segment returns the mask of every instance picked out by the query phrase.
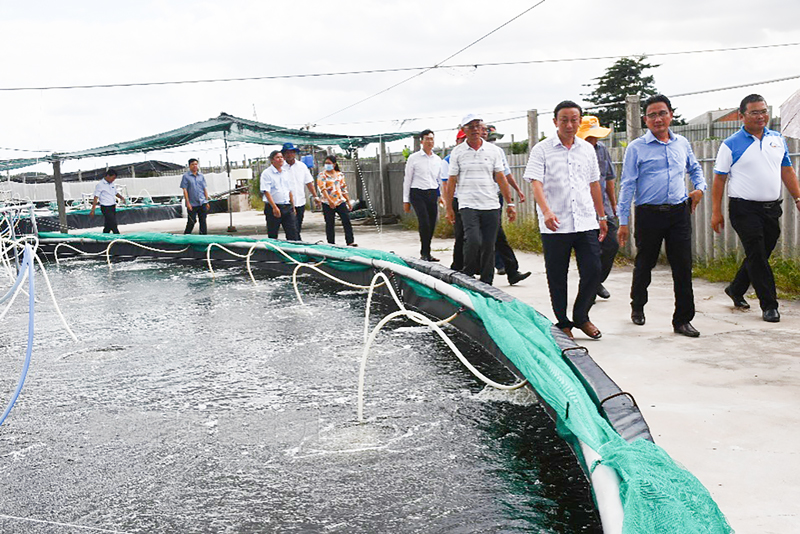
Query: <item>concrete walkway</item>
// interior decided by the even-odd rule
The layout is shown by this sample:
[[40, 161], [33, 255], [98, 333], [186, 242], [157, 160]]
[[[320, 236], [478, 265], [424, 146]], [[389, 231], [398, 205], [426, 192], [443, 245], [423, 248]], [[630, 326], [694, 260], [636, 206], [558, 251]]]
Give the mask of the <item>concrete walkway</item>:
[[[595, 342], [576, 330], [576, 342], [587, 347], [592, 356], [623, 390], [633, 395], [646, 418], [656, 442], [704, 483], [738, 534], [784, 534], [800, 531], [800, 357], [800, 302], [781, 302], [782, 322], [773, 325], [762, 321], [756, 298], [749, 298], [753, 309], [746, 312], [736, 311], [723, 291], [724, 284], [694, 280], [694, 289], [697, 314], [693, 324], [701, 333], [701, 338], [691, 339], [672, 333], [671, 322], [673, 307], [672, 281], [668, 267], [654, 271], [644, 327], [631, 324], [629, 298], [631, 268], [615, 268], [605, 285], [612, 295], [606, 302], [599, 298], [591, 317], [604, 336]], [[522, 269], [533, 271], [532, 276], [517, 286], [508, 286], [505, 276], [495, 278], [495, 286], [524, 301], [553, 320], [542, 255], [517, 253]], [[399, 225], [384, 226], [380, 234], [373, 224], [354, 227], [356, 240], [360, 247], [392, 251], [402, 256], [419, 257], [419, 244], [416, 232], [402, 230]], [[264, 215], [253, 211], [233, 214], [237, 235], [266, 237]], [[182, 233], [185, 219], [122, 226], [123, 233], [146, 231]], [[324, 224], [320, 213], [308, 213], [302, 239], [308, 242], [325, 241]], [[452, 256], [452, 240], [433, 240], [434, 255], [448, 266]], [[229, 214], [209, 215], [209, 233], [227, 234]], [[577, 272], [570, 272], [571, 299], [577, 288]], [[343, 231], [337, 226], [337, 242], [344, 244]]]

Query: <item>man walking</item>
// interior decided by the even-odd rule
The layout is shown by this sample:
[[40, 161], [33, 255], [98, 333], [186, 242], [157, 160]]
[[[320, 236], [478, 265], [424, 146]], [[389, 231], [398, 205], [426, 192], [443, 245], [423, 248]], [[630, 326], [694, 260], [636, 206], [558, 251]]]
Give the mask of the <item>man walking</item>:
[[612, 130], [600, 126], [599, 118], [588, 115], [582, 118], [581, 125], [576, 135], [594, 146], [600, 172], [604, 211], [607, 217], [608, 231], [606, 237], [601, 243], [601, 277], [596, 296], [606, 299], [610, 298], [610, 294], [603, 284], [609, 275], [613, 265], [615, 257], [619, 249], [617, 234], [619, 223], [616, 212], [615, 175], [610, 154], [605, 146], [599, 139], [607, 137]]
[[507, 203], [506, 208], [512, 223], [516, 216], [515, 206], [511, 201], [510, 189], [503, 173], [502, 157], [498, 148], [483, 140], [482, 135], [485, 125], [481, 118], [474, 114], [468, 114], [462, 120], [462, 129], [467, 136], [467, 140], [452, 151], [449, 167], [449, 177], [446, 192], [447, 218], [451, 223], [455, 223], [455, 214], [452, 202], [454, 194], [458, 194], [459, 210], [464, 230], [464, 273], [471, 276], [479, 273], [482, 282], [492, 285], [494, 271], [494, 247], [500, 222], [501, 209], [496, 192], [496, 183]]
[[[498, 268], [498, 274], [506, 274], [510, 286], [527, 279], [531, 274], [530, 270], [520, 274], [518, 261], [514, 252], [508, 241], [501, 222], [501, 224], [498, 230], [495, 245], [495, 267], [502, 266], [502, 271]], [[525, 196], [514, 178], [512, 174], [504, 151], [498, 147], [501, 155], [504, 169], [503, 172], [510, 188], [516, 192], [520, 203], [525, 202]], [[493, 145], [503, 134], [498, 134], [494, 125], [487, 125], [484, 135], [484, 139]], [[503, 195], [498, 191], [498, 199], [502, 208], [503, 202]]]
[[[635, 201], [635, 242], [637, 249], [631, 290], [632, 322], [637, 325], [645, 324], [644, 307], [648, 300], [648, 288], [651, 281], [651, 271], [656, 266], [663, 241], [672, 272], [675, 300], [672, 322], [674, 333], [697, 338], [700, 334], [690, 323], [695, 314], [692, 280], [691, 215], [702, 198], [706, 185], [702, 170], [686, 138], [672, 132], [669, 128], [674, 113], [669, 100], [665, 95], [655, 95], [645, 101], [645, 120], [648, 130], [643, 136], [631, 142], [625, 153], [618, 206], [620, 226], [618, 232], [620, 246], [624, 246], [629, 235], [630, 202]], [[690, 175], [695, 190], [688, 194], [685, 182], [686, 172]]]
[[793, 198], [795, 207], [800, 211], [800, 186], [788, 155], [788, 147], [780, 133], [766, 128], [769, 112], [765, 99], [756, 93], [743, 98], [739, 108], [739, 118], [743, 123], [742, 128], [723, 142], [719, 149], [714, 169], [715, 175], [712, 193], [712, 213], [711, 224], [714, 231], [720, 233], [725, 225], [721, 207], [726, 182], [728, 182], [729, 212], [730, 222], [740, 239], [746, 255], [734, 279], [724, 291], [732, 300], [736, 308], [746, 309], [750, 307], [744, 297], [751, 283], [759, 300], [763, 321], [780, 322], [780, 316], [773, 273], [769, 264], [769, 258], [780, 235], [779, 219], [782, 214], [781, 196], [781, 181]]
[[[562, 101], [554, 109], [554, 121], [558, 135], [536, 144], [531, 151], [523, 178], [531, 182], [537, 209], [549, 289], [553, 310], [557, 320], [556, 326], [562, 329], [567, 336], [572, 337], [572, 328], [577, 327], [591, 339], [599, 339], [602, 333], [589, 319], [589, 311], [596, 293], [600, 275], [600, 242], [606, 237], [607, 225], [603, 205], [598, 165], [593, 146], [576, 136], [581, 123], [582, 109], [573, 101]], [[570, 256], [574, 249], [581, 280], [573, 308], [572, 321], [567, 317], [567, 291]]]
[[274, 150], [269, 157], [271, 165], [263, 171], [260, 177], [260, 188], [265, 206], [264, 211], [266, 221], [268, 238], [278, 239], [278, 230], [282, 225], [287, 240], [295, 241], [299, 239], [293, 198], [291, 178], [288, 172], [284, 170], [284, 158], [280, 151]]
[[431, 243], [438, 217], [439, 177], [442, 166], [442, 159], [433, 152], [434, 142], [434, 134], [431, 130], [427, 129], [420, 133], [422, 148], [409, 156], [406, 164], [403, 185], [403, 207], [405, 212], [410, 213], [412, 205], [418, 220], [418, 227], [421, 244], [420, 254], [422, 260], [433, 262], [441, 261], [431, 255]]
[[282, 147], [281, 153], [284, 159], [284, 168], [291, 178], [291, 184], [297, 224], [297, 241], [301, 240], [301, 234], [305, 208], [306, 208], [306, 189], [310, 192], [312, 198], [317, 199], [316, 193], [314, 187], [314, 180], [306, 164], [299, 160], [297, 156], [299, 149], [291, 143], [284, 143]]
[[187, 209], [187, 223], [184, 234], [191, 234], [196, 221], [199, 221], [199, 234], [203, 235], [207, 235], [207, 214], [209, 207], [209, 197], [205, 178], [203, 174], [199, 172], [199, 163], [197, 159], [193, 158], [188, 161], [189, 167], [189, 171], [184, 174], [181, 181], [180, 186], [183, 191], [185, 201]]
[[116, 198], [119, 198], [124, 204], [125, 198], [117, 192], [116, 187], [114, 183], [117, 177], [117, 172], [113, 169], [108, 169], [105, 174], [104, 178], [99, 181], [95, 188], [93, 201], [90, 213], [90, 218], [94, 217], [97, 204], [100, 203], [101, 212], [104, 217], [104, 224], [103, 233], [109, 233], [120, 234], [117, 223], [116, 216]]

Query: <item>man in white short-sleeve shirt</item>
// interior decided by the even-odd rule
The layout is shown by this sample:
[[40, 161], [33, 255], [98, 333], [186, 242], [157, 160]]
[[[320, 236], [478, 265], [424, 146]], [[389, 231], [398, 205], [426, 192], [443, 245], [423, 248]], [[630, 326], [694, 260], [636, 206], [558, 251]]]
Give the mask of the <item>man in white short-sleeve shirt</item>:
[[461, 126], [468, 140], [452, 150], [449, 165], [449, 176], [446, 193], [447, 216], [451, 223], [455, 223], [455, 214], [452, 203], [454, 193], [458, 196], [459, 211], [464, 231], [464, 273], [471, 276], [479, 273], [481, 281], [491, 285], [494, 273], [494, 247], [500, 222], [501, 209], [497, 193], [496, 184], [499, 188], [506, 202], [508, 216], [511, 222], [516, 218], [516, 209], [511, 197], [510, 189], [503, 172], [504, 168], [500, 149], [482, 139], [482, 133], [486, 127], [479, 115], [469, 114], [462, 119]]
[[289, 173], [291, 180], [294, 208], [295, 206], [295, 216], [297, 223], [297, 240], [301, 240], [301, 233], [306, 205], [306, 189], [311, 195], [311, 197], [317, 201], [313, 178], [306, 164], [296, 158], [300, 149], [291, 143], [284, 143], [281, 152], [284, 158], [284, 170]]
[[105, 174], [104, 178], [98, 182], [95, 188], [93, 201], [90, 213], [90, 219], [94, 217], [96, 207], [99, 202], [102, 213], [104, 217], [104, 224], [103, 233], [111, 233], [120, 234], [116, 218], [116, 199], [119, 198], [124, 204], [125, 198], [117, 192], [116, 187], [114, 183], [117, 177], [117, 172], [113, 169], [108, 169]]
[[721, 207], [726, 181], [728, 185], [729, 209], [730, 222], [742, 242], [746, 256], [732, 282], [724, 289], [736, 308], [746, 309], [750, 307], [744, 297], [751, 283], [759, 299], [763, 321], [780, 322], [774, 276], [769, 263], [769, 258], [780, 236], [781, 196], [781, 181], [794, 199], [793, 205], [800, 211], [800, 186], [788, 155], [788, 148], [784, 139], [778, 132], [765, 128], [770, 116], [764, 97], [753, 93], [741, 101], [738, 118], [743, 122], [742, 128], [723, 142], [719, 149], [714, 169], [715, 175], [712, 194], [712, 229], [718, 233], [722, 231], [724, 223]]
[[[600, 245], [607, 232], [607, 218], [604, 212], [598, 163], [593, 145], [576, 136], [582, 120], [582, 109], [573, 101], [563, 101], [556, 106], [553, 119], [558, 134], [535, 145], [531, 151], [523, 178], [531, 182], [537, 209], [549, 289], [553, 310], [557, 320], [556, 326], [562, 329], [568, 337], [572, 337], [572, 328], [577, 327], [592, 339], [601, 338], [600, 330], [589, 320], [589, 313], [601, 278]], [[567, 277], [571, 254], [574, 249], [580, 275], [580, 280], [571, 321], [567, 315]]]

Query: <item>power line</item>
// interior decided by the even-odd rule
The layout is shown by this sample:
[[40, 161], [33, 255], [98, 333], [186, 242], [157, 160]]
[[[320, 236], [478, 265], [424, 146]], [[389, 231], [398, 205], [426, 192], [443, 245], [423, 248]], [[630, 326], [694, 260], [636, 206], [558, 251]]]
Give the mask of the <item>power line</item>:
[[331, 72], [242, 77], [148, 82], [47, 86], [0, 87], [1, 92], [89, 89], [158, 86], [255, 81], [262, 81], [286, 79], [297, 79], [319, 77], [378, 74], [414, 71], [426, 71], [436, 69], [448, 69], [524, 65], [587, 61], [610, 60], [634, 56], [642, 56], [649, 57], [739, 51], [798, 46], [799, 42], [752, 46], [709, 49], [605, 56], [562, 58], [500, 62], [491, 62], [443, 65], [444, 61], [432, 66], [402, 67], [394, 68]]
[[494, 29], [436, 64], [414, 75], [380, 91], [319, 119], [316, 122], [323, 120], [353, 107], [393, 89], [438, 67], [442, 64], [456, 56], [488, 37], [545, 2], [547, 0], [540, 0], [540, 1]]

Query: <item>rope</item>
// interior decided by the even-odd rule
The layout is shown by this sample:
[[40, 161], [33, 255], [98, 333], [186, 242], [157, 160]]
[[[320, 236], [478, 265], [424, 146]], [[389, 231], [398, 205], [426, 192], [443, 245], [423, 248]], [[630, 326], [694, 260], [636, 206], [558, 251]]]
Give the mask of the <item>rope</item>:
[[[477, 378], [486, 384], [497, 389], [507, 391], [515, 390], [526, 385], [528, 381], [524, 380], [515, 384], [507, 385], [500, 384], [490, 379], [478, 371], [463, 355], [448, 336], [444, 332], [439, 325], [450, 321], [456, 317], [458, 312], [449, 318], [436, 323], [420, 313], [406, 309], [402, 302], [398, 298], [385, 273], [379, 272], [373, 278], [371, 285], [372, 287], [376, 279], [381, 277], [385, 279], [390, 290], [391, 295], [401, 309], [391, 313], [379, 322], [365, 341], [365, 345], [360, 366], [358, 388], [358, 421], [363, 423], [363, 397], [367, 358], [369, 354], [369, 350], [377, 335], [385, 324], [398, 317], [404, 316], [418, 323], [429, 327], [434, 330], [453, 352], [467, 369]], [[368, 303], [371, 299], [372, 289], [368, 298]], [[368, 304], [367, 314], [370, 309]]]
[[132, 241], [123, 238], [119, 238], [110, 242], [106, 250], [106, 255], [107, 263], [110, 269], [111, 268], [110, 253], [112, 247], [115, 243], [122, 242], [134, 245], [144, 249], [156, 252], [166, 253], [173, 254], [177, 254], [187, 250], [191, 247], [188, 246], [180, 250], [174, 251], [158, 249], [151, 247]]
[[379, 234], [382, 235], [382, 221], [380, 221], [374, 207], [365, 181], [363, 177], [363, 174], [358, 156], [357, 149], [354, 152], [354, 160], [356, 164], [356, 170], [358, 175], [361, 179], [362, 189], [366, 199], [369, 211], [372, 213], [374, 223]]

